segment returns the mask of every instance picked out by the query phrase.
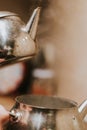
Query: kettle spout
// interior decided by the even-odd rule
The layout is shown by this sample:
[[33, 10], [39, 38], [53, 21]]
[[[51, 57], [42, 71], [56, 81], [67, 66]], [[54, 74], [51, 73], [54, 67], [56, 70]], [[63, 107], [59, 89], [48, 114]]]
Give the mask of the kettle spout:
[[41, 9], [42, 8], [38, 7], [33, 11], [33, 13], [26, 26], [24, 29], [24, 31], [28, 32], [32, 39], [35, 40], [36, 36], [37, 28], [40, 15], [40, 11]]
[[85, 100], [78, 108], [78, 112], [79, 112], [83, 120], [87, 114], [87, 100]]

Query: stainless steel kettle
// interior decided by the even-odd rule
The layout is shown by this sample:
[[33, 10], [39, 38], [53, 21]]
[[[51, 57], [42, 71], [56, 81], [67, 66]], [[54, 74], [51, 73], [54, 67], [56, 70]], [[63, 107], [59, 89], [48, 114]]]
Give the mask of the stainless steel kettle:
[[50, 96], [36, 95], [24, 95], [22, 96], [18, 96], [16, 99], [15, 105], [13, 107], [10, 112], [10, 119], [9, 121], [4, 127], [5, 130], [87, 130], [86, 113], [87, 115], [87, 100], [85, 100], [79, 107], [76, 102], [63, 98]]
[[8, 64], [12, 64], [18, 62], [26, 60], [30, 58], [36, 54], [37, 50], [37, 46], [35, 42], [36, 38], [37, 27], [39, 19], [40, 13], [40, 7], [37, 7], [33, 12], [32, 16], [31, 17], [27, 23], [26, 25], [22, 20], [21, 20], [17, 14], [10, 12], [1, 11], [0, 14], [0, 67]]

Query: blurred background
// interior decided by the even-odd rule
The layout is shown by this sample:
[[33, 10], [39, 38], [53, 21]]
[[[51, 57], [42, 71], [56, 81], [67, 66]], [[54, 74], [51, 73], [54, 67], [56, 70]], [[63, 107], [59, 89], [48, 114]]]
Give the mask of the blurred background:
[[[0, 0], [0, 10], [3, 11], [10, 11], [18, 14], [22, 20], [26, 23], [30, 17], [33, 11], [37, 6], [41, 6], [42, 7], [40, 19], [38, 27], [37, 38], [37, 43], [39, 47], [39, 49], [38, 53], [34, 58], [29, 60], [29, 61], [22, 63], [20, 63], [0, 69], [0, 103], [4, 105], [5, 107], [9, 108], [13, 105], [14, 101], [13, 99], [17, 96], [23, 94], [32, 94], [53, 95], [71, 99], [79, 103], [80, 103], [87, 98], [87, 16], [86, 18], [87, 14], [86, 15], [87, 9], [87, 1], [75, 0], [70, 0], [72, 1], [66, 0], [67, 1], [61, 0], [26, 0], [27, 1], [21, 0], [16, 0], [14, 1], [10, 0], [4, 1]], [[10, 102], [10, 104], [6, 103]]]

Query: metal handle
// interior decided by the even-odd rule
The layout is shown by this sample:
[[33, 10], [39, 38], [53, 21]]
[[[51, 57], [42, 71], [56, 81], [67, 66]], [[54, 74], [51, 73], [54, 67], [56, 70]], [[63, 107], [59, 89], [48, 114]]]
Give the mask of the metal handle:
[[78, 108], [79, 113], [80, 113], [83, 120], [84, 120], [85, 116], [86, 118], [87, 110], [87, 100], [85, 100]]

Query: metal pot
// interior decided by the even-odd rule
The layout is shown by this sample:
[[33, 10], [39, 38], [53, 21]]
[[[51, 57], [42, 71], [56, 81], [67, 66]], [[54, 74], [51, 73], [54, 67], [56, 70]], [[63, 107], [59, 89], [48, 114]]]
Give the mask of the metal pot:
[[10, 115], [10, 119], [9, 121], [4, 127], [5, 130], [87, 130], [86, 121], [85, 123], [85, 118], [87, 111], [87, 100], [82, 103], [83, 104], [79, 106], [78, 107], [76, 102], [66, 99], [65, 99], [58, 97], [45, 96], [37, 95], [24, 95], [16, 98], [16, 102], [12, 109], [11, 108]]
[[0, 11], [0, 68], [1, 66], [3, 67], [4, 65], [11, 64], [22, 61], [29, 59], [35, 55], [37, 51], [37, 46], [35, 42], [36, 38], [37, 27], [39, 19], [40, 11], [40, 7], [37, 7], [33, 12], [33, 13], [31, 17], [27, 23], [27, 24], [24, 23], [17, 14], [10, 12], [4, 11]]

